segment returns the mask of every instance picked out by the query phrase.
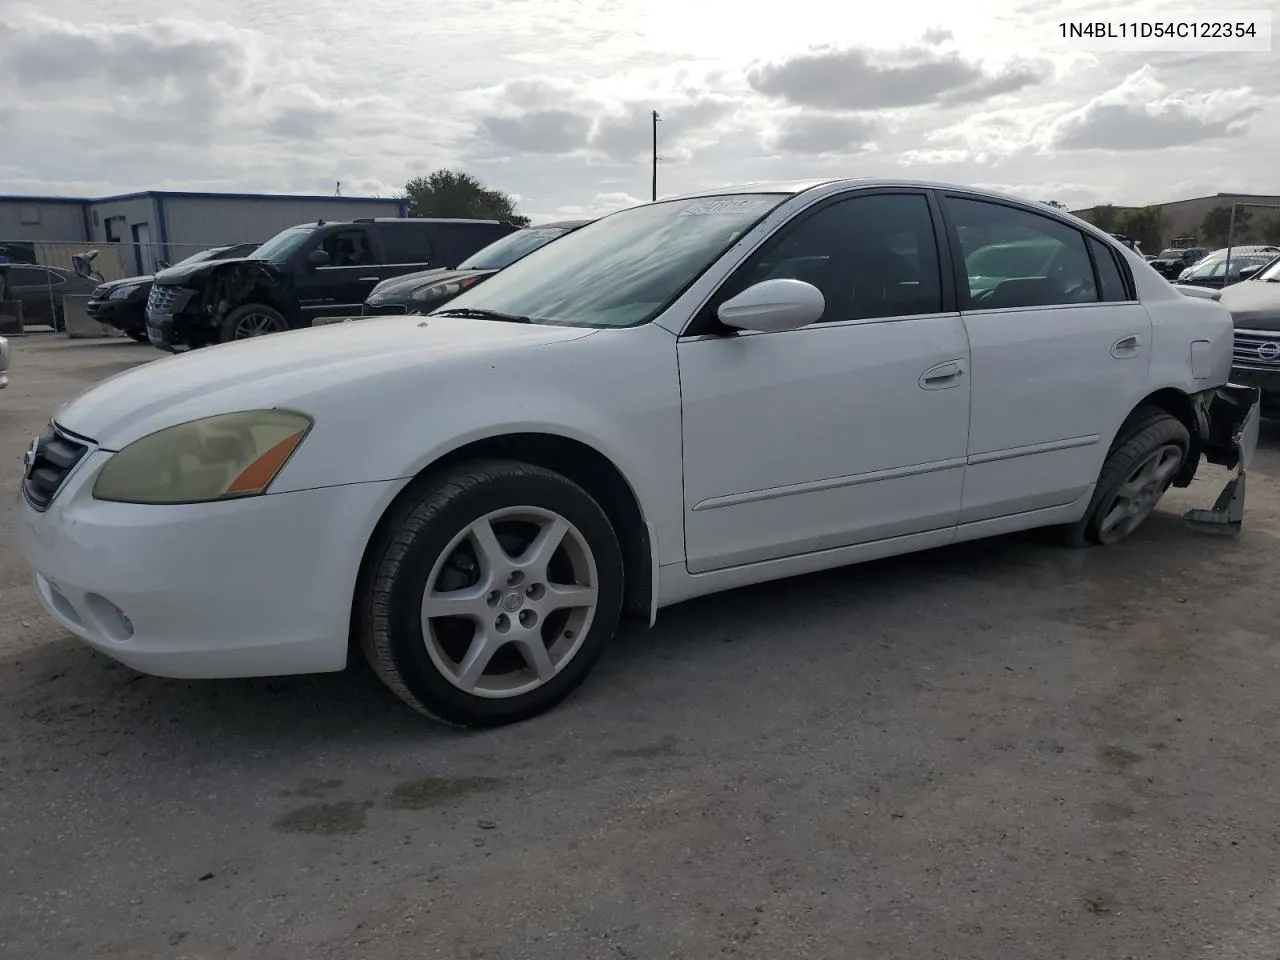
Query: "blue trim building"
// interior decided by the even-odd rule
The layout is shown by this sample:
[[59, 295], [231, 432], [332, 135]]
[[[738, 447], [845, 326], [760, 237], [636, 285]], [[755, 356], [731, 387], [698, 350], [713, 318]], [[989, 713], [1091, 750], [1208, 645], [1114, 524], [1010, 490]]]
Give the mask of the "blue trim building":
[[345, 220], [368, 217], [407, 217], [407, 201], [402, 198], [355, 197], [176, 191], [145, 191], [98, 198], [0, 195], [0, 243], [119, 243], [131, 245], [137, 271], [148, 273], [161, 261], [173, 262], [209, 246], [264, 241], [286, 227], [317, 220]]

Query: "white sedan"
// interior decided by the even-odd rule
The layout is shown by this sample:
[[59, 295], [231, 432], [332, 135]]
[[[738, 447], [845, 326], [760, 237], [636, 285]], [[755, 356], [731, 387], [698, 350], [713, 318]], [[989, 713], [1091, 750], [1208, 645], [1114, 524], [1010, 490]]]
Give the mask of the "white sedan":
[[1221, 304], [1180, 295], [1139, 256], [1088, 224], [1040, 204], [972, 189], [902, 181], [845, 180], [754, 185], [638, 206], [606, 217], [532, 254], [429, 315], [333, 325], [204, 349], [118, 374], [65, 404], [28, 452], [18, 529], [40, 599], [52, 617], [91, 646], [143, 672], [175, 677], [227, 677], [341, 670], [357, 643], [386, 683], [415, 709], [456, 724], [491, 725], [527, 718], [556, 704], [583, 681], [625, 612], [653, 621], [657, 609], [704, 593], [1032, 527], [1061, 525], [1070, 544], [1115, 544], [1137, 529], [1170, 485], [1187, 485], [1202, 458], [1240, 470], [1217, 506], [1194, 517], [1216, 529], [1237, 529], [1256, 428], [1256, 389], [1228, 386], [1233, 323]]

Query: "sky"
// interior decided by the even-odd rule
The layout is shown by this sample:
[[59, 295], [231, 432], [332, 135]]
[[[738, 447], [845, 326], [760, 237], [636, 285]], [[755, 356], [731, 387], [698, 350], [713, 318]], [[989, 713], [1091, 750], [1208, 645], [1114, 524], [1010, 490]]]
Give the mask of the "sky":
[[[488, 0], [424, 4], [417, 0], [203, 0], [195, 14], [168, 0], [0, 0], [0, 193], [96, 196], [151, 189], [332, 194], [338, 181], [343, 195], [398, 195], [409, 178], [445, 166], [465, 170], [517, 199], [519, 211], [537, 221], [603, 213], [650, 199], [650, 110], [659, 111], [660, 197], [741, 182], [835, 176], [905, 177], [986, 186], [1077, 208], [1103, 202], [1136, 205], [1228, 191], [1280, 194], [1280, 64], [1275, 53], [1092, 53], [1055, 37], [1059, 21], [1122, 12], [1126, 20], [1166, 11], [1169, 5], [1007, 0], [913, 0], [908, 4], [798, 0], [762, 5], [722, 0]], [[1256, 1], [1213, 6], [1274, 9]]]

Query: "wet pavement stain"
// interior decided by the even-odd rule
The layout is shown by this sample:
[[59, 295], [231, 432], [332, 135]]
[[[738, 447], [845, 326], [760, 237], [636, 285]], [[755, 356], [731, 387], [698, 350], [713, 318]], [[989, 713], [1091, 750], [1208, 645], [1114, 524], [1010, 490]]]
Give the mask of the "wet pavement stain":
[[366, 811], [372, 804], [367, 801], [344, 801], [330, 804], [314, 804], [294, 809], [279, 817], [272, 825], [275, 830], [285, 833], [320, 835], [352, 835], [361, 831], [366, 825]]
[[507, 782], [503, 778], [481, 777], [427, 777], [417, 780], [404, 782], [392, 789], [385, 803], [388, 808], [404, 810], [421, 810], [443, 806], [472, 794], [492, 792]]

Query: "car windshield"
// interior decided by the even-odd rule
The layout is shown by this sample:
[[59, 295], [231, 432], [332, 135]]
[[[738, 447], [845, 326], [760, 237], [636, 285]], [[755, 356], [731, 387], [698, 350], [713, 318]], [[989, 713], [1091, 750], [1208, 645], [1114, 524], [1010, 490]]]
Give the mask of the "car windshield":
[[1269, 262], [1259, 273], [1255, 275], [1255, 279], [1263, 280], [1280, 283], [1280, 256]]
[[[1189, 277], [1221, 276], [1226, 272], [1227, 258], [1220, 255], [1207, 258], [1199, 262], [1194, 268]], [[1257, 254], [1244, 253], [1233, 254], [1230, 260], [1230, 276], [1237, 276], [1240, 270], [1249, 266], [1268, 263], [1272, 258], [1271, 254], [1261, 255]]]
[[1170, 248], [1163, 251], [1159, 254], [1159, 259], [1180, 259], [1189, 255], [1190, 251], [1178, 248]]
[[248, 257], [255, 259], [279, 262], [287, 259], [303, 245], [313, 235], [313, 230], [310, 226], [289, 228], [279, 233], [253, 251]]
[[738, 194], [657, 202], [632, 208], [603, 218], [543, 246], [435, 311], [478, 311], [522, 317], [536, 323], [596, 327], [623, 327], [647, 323], [659, 314], [739, 238], [790, 194]]
[[460, 264], [458, 270], [498, 270], [506, 267], [554, 239], [568, 232], [568, 228], [527, 228], [509, 234], [482, 249]]

